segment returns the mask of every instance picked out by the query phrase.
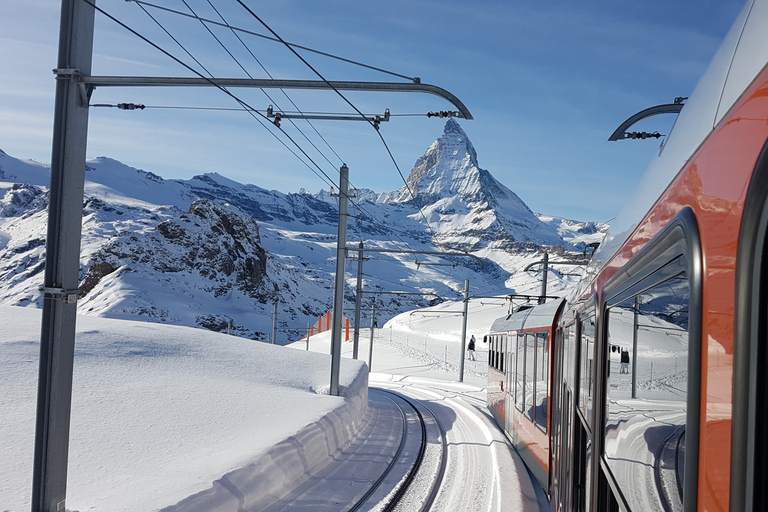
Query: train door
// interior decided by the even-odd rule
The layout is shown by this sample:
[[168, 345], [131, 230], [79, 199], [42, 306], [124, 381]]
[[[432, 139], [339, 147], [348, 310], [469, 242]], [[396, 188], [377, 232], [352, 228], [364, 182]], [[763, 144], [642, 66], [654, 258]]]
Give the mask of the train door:
[[553, 509], [557, 512], [572, 511], [574, 455], [573, 450], [574, 432], [573, 428], [574, 402], [574, 389], [576, 342], [576, 324], [573, 323], [563, 329], [556, 337], [557, 346], [555, 350], [557, 357], [556, 367], [553, 378], [556, 404], [553, 409], [556, 426], [553, 426], [553, 455], [557, 459], [553, 465], [553, 492], [552, 497]]
[[578, 386], [577, 403], [574, 420], [573, 450], [574, 472], [572, 477], [573, 503], [572, 510], [578, 512], [590, 510], [592, 498], [593, 468], [593, 449], [592, 422], [594, 398], [594, 361], [595, 339], [595, 319], [594, 312], [580, 317], [578, 324], [579, 328], [577, 334], [577, 367], [576, 382]]
[[760, 511], [768, 509], [768, 452], [768, 373], [768, 265], [768, 143], [766, 143], [758, 161], [745, 201], [740, 231], [736, 269], [736, 301], [734, 329], [733, 413], [731, 427], [731, 455], [730, 510], [749, 511]]

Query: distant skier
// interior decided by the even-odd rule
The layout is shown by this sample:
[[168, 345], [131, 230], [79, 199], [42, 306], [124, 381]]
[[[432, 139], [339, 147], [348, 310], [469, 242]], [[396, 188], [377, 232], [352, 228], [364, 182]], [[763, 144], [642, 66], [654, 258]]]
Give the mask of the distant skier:
[[474, 335], [471, 335], [471, 337], [468, 346], [468, 352], [469, 360], [473, 360], [474, 361], [476, 360], [475, 355], [475, 344], [476, 340]]
[[627, 350], [622, 350], [621, 353], [620, 360], [621, 364], [620, 373], [624, 373], [628, 374], [629, 372], [629, 364], [630, 360], [629, 353]]
[[374, 328], [378, 328], [378, 317], [374, 316], [373, 321], [373, 326]]

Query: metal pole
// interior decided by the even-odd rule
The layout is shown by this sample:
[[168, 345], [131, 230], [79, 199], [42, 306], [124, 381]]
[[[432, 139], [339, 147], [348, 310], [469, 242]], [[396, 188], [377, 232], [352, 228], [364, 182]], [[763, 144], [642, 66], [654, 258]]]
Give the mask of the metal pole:
[[310, 324], [309, 323], [307, 328], [306, 343], [306, 350], [309, 351], [310, 334], [311, 330]]
[[359, 242], [357, 277], [357, 283], [355, 303], [355, 320], [353, 346], [353, 359], [358, 359], [359, 341], [360, 317], [360, 313], [362, 293], [363, 256], [363, 242]]
[[88, 93], [80, 79], [90, 74], [93, 45], [94, 6], [78, 0], [62, 0], [58, 55], [51, 167], [51, 180], [46, 252], [46, 262], [43, 287], [43, 301], [32, 494], [31, 501], [33, 512], [61, 511], [65, 509], [76, 318], [78, 280], [88, 121]]
[[344, 163], [340, 170], [339, 199], [339, 212], [337, 246], [337, 256], [333, 308], [333, 318], [331, 342], [331, 372], [330, 395], [339, 396], [339, 384], [341, 349], [341, 338], [343, 310], [345, 271], [347, 224], [348, 167]]
[[[375, 314], [375, 301], [371, 308], [371, 315], [370, 320], [371, 324], [370, 331], [369, 357], [368, 365], [370, 373], [372, 366], [372, 357], [374, 337], [374, 326], [373, 321]], [[390, 334], [391, 336], [391, 329]]]
[[462, 329], [460, 363], [460, 369], [459, 382], [463, 382], [464, 378], [464, 362], [466, 347], [467, 320], [468, 314], [469, 288], [469, 282], [468, 278], [465, 282], [464, 299], [463, 316]]
[[634, 300], [633, 315], [633, 325], [632, 358], [632, 370], [631, 382], [632, 380], [631, 396], [633, 399], [637, 398], [637, 357], [638, 335], [639, 313], [639, 297], [636, 296]]
[[538, 303], [542, 305], [545, 301], [547, 285], [548, 275], [548, 252], [545, 252], [543, 257], [542, 266], [542, 284], [540, 296]]
[[272, 344], [276, 344], [277, 322], [277, 318], [278, 304], [276, 301], [274, 305], [273, 318], [273, 323], [272, 336], [271, 340]]

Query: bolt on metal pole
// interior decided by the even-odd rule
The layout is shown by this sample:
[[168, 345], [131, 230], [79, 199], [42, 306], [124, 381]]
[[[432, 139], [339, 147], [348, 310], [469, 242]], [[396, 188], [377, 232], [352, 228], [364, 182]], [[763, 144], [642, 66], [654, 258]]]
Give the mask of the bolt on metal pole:
[[333, 319], [331, 341], [331, 372], [330, 395], [339, 396], [339, 385], [341, 350], [341, 339], [343, 310], [345, 271], [347, 224], [348, 178], [348, 167], [344, 163], [340, 170], [339, 199], [339, 212], [337, 246], [337, 256], [333, 308]]
[[461, 343], [460, 366], [459, 382], [464, 382], [464, 363], [466, 348], [466, 339], [469, 295], [469, 282], [468, 278], [465, 282], [464, 298], [463, 315]]
[[31, 506], [33, 512], [65, 510], [69, 442], [79, 268], [88, 122], [88, 92], [81, 79], [90, 74], [93, 49], [94, 6], [78, 0], [62, 0], [57, 67], [51, 167], [51, 179], [44, 280], [42, 291], [43, 301]]
[[[370, 320], [371, 324], [370, 331], [369, 357], [368, 365], [370, 373], [372, 366], [372, 357], [374, 337], [374, 327], [375, 305], [375, 301], [371, 308], [371, 315]], [[391, 329], [390, 332], [391, 335]]]
[[355, 320], [353, 346], [353, 359], [358, 359], [359, 341], [360, 317], [360, 313], [362, 293], [363, 256], [363, 242], [359, 242], [357, 277], [357, 283], [355, 303]]
[[277, 324], [278, 303], [276, 301], [274, 305], [273, 318], [272, 341], [271, 339], [272, 344], [276, 344]]

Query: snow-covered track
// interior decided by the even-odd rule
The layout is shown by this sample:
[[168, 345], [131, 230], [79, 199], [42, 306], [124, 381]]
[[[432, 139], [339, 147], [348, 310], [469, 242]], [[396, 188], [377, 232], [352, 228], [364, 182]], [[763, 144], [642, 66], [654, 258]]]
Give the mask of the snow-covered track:
[[430, 510], [442, 482], [447, 462], [447, 444], [445, 432], [436, 415], [425, 404], [420, 401], [389, 390], [377, 389], [376, 392], [386, 393], [410, 408], [417, 415], [420, 434], [409, 430], [411, 436], [419, 435], [419, 442], [418, 449], [408, 470], [396, 487], [390, 491], [389, 495], [372, 509], [377, 511], [390, 512], [402, 510], [415, 511], [426, 511]]

